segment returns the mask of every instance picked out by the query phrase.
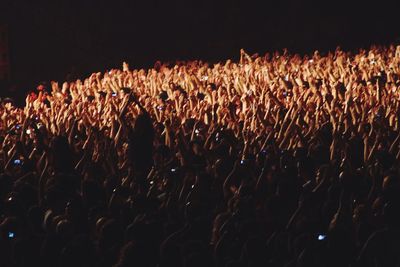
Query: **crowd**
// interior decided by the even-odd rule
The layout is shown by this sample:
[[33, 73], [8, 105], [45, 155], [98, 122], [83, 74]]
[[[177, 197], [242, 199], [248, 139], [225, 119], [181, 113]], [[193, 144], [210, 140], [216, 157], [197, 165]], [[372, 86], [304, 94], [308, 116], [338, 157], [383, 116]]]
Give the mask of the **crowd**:
[[41, 85], [27, 96], [23, 109], [4, 102], [0, 108], [0, 266], [109, 266], [118, 267], [139, 266], [180, 267], [213, 266], [217, 267], [262, 266], [308, 267], [317, 266], [400, 266], [399, 174], [400, 140], [399, 110], [400, 96], [400, 46], [373, 47], [354, 54], [339, 50], [323, 55], [317, 51], [311, 56], [292, 55], [287, 52], [250, 56], [242, 50], [239, 62], [228, 61], [212, 65], [201, 61], [181, 62], [171, 65], [158, 62], [149, 70], [131, 70], [125, 62], [122, 70], [114, 69], [104, 73], [95, 73], [85, 80], [59, 84]]

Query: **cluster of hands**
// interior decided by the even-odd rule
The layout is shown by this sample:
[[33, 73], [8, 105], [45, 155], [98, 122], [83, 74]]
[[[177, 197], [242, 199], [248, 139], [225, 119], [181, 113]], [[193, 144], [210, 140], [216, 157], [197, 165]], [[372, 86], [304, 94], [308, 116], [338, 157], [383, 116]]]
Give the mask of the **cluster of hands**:
[[[93, 159], [97, 160], [106, 149], [98, 144], [99, 136], [111, 139], [123, 161], [124, 144], [129, 128], [133, 126], [138, 115], [144, 112], [150, 115], [155, 125], [162, 125], [163, 131], [158, 132], [166, 146], [176, 145], [179, 131], [192, 132], [192, 138], [199, 137], [206, 139], [220, 129], [230, 130], [243, 145], [243, 154], [249, 150], [262, 150], [265, 143], [272, 140], [282, 150], [289, 150], [304, 146], [318, 137], [320, 130], [330, 124], [333, 138], [331, 146], [331, 158], [340, 157], [346, 140], [353, 136], [360, 136], [364, 143], [364, 160], [368, 161], [377, 149], [384, 147], [399, 155], [398, 138], [390, 144], [385, 137], [386, 132], [399, 132], [399, 78], [400, 47], [389, 46], [389, 48], [373, 47], [369, 51], [361, 50], [355, 55], [339, 50], [321, 57], [317, 50], [312, 56], [289, 55], [286, 50], [282, 53], [267, 54], [263, 57], [256, 55], [250, 56], [241, 50], [240, 62], [228, 61], [212, 65], [199, 61], [181, 63], [171, 66], [157, 62], [152, 70], [130, 70], [128, 64], [124, 62], [122, 70], [114, 69], [104, 73], [95, 73], [83, 81], [59, 84], [53, 81], [47, 91], [42, 87], [27, 96], [25, 107], [17, 108], [8, 103], [2, 105], [0, 130], [4, 164], [8, 161], [18, 142], [26, 142], [26, 137], [34, 139], [35, 132], [43, 132], [43, 136], [66, 135], [78, 149], [92, 148]], [[77, 132], [86, 138], [74, 143]], [[188, 121], [197, 121], [191, 128], [184, 127]]]

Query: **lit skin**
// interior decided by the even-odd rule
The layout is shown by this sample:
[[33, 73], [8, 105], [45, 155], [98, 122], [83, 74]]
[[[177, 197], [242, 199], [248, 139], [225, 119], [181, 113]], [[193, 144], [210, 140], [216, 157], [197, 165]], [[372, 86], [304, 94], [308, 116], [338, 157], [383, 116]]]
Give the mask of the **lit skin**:
[[[244, 144], [249, 133], [264, 142], [268, 131], [273, 131], [273, 136], [281, 149], [293, 149], [308, 141], [319, 128], [328, 121], [332, 124], [334, 137], [331, 146], [331, 159], [343, 154], [340, 136], [344, 133], [362, 136], [364, 141], [364, 159], [367, 164], [376, 150], [383, 145], [384, 139], [377, 130], [378, 124], [399, 133], [398, 122], [399, 98], [397, 76], [399, 74], [400, 48], [392, 46], [386, 49], [373, 47], [368, 51], [362, 51], [351, 57], [339, 49], [325, 56], [321, 56], [316, 51], [312, 57], [302, 58], [298, 55], [280, 54], [274, 53], [269, 61], [264, 57], [251, 57], [242, 50], [240, 62], [236, 63], [229, 60], [212, 66], [198, 61], [190, 62], [184, 65], [169, 67], [161, 64], [160, 70], [129, 70], [129, 65], [124, 62], [122, 70], [114, 69], [104, 73], [95, 73], [85, 80], [60, 84], [52, 81], [51, 90], [48, 94], [41, 92], [34, 98], [28, 95], [24, 109], [18, 109], [8, 104], [2, 107], [1, 125], [0, 132], [6, 137], [1, 146], [7, 148], [8, 153], [3, 153], [5, 163], [14, 152], [13, 143], [17, 140], [26, 141], [26, 131], [33, 118], [37, 117], [50, 136], [81, 130], [86, 132], [87, 137], [82, 144], [73, 144], [77, 147], [89, 148], [91, 143], [95, 138], [90, 128], [95, 127], [106, 136], [114, 140], [114, 146], [121, 156], [119, 162], [123, 164], [123, 148], [127, 135], [127, 125], [133, 125], [136, 117], [145, 110], [156, 121], [165, 125], [167, 136], [164, 140], [168, 146], [175, 147], [176, 140], [169, 140], [171, 132], [176, 132], [186, 120], [193, 118], [204, 123], [204, 134], [217, 125], [232, 129], [239, 141]], [[17, 124], [22, 125], [24, 129], [18, 138], [5, 133]], [[131, 101], [129, 95], [121, 91], [121, 87], [129, 87], [134, 94], [138, 96], [138, 104]], [[95, 145], [89, 153], [93, 159], [98, 159], [102, 149]], [[388, 144], [390, 150], [400, 158], [397, 138], [395, 143]], [[170, 100], [164, 103], [158, 96], [164, 90]], [[368, 123], [371, 127], [368, 131], [362, 126]], [[238, 121], [243, 121], [244, 127], [239, 127]], [[382, 79], [373, 78], [381, 74], [383, 69]], [[70, 104], [64, 103], [68, 95]], [[48, 107], [45, 103], [46, 99], [51, 103]], [[256, 144], [249, 143], [246, 148]], [[198, 98], [200, 92], [204, 97]]]

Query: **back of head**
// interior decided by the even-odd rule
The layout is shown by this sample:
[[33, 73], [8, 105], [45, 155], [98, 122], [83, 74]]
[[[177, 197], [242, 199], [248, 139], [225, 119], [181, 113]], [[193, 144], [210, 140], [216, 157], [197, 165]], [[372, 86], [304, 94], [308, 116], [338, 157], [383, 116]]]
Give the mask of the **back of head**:
[[72, 171], [73, 167], [73, 158], [71, 149], [70, 149], [68, 141], [66, 137], [62, 136], [56, 136], [52, 141], [50, 146], [52, 150], [52, 152], [54, 163], [54, 167], [57, 172], [68, 172]]

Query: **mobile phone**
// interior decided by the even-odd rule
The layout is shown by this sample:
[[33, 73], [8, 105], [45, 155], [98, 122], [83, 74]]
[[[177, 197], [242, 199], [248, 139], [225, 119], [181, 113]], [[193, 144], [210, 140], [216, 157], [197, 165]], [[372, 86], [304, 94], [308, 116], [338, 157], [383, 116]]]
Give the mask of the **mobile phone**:
[[219, 139], [219, 134], [220, 136], [219, 132], [217, 132], [215, 137], [215, 141], [217, 141], [218, 143]]
[[15, 237], [15, 233], [13, 232], [8, 232], [8, 238], [14, 238]]
[[289, 81], [289, 75], [287, 74], [284, 79], [285, 81]]
[[240, 163], [241, 165], [245, 164], [246, 161], [245, 160], [241, 160]]
[[326, 239], [326, 235], [319, 234], [317, 238], [319, 241], [322, 241]]
[[16, 165], [21, 165], [21, 163], [22, 163], [20, 159], [15, 159], [13, 163]]
[[150, 185], [153, 185], [154, 183], [154, 181], [152, 179], [150, 182]]
[[118, 94], [114, 92], [112, 94], [113, 98], [114, 97]]
[[31, 134], [31, 130], [29, 129], [28, 129], [26, 130], [26, 134], [29, 134], [27, 135]]
[[158, 111], [159, 110], [162, 110], [164, 108], [161, 106], [157, 106]]
[[200, 132], [197, 128], [195, 131], [196, 134], [199, 134]]
[[176, 172], [176, 169], [175, 168], [171, 168], [171, 172]]
[[20, 129], [21, 127], [18, 123], [15, 127], [16, 129]]

